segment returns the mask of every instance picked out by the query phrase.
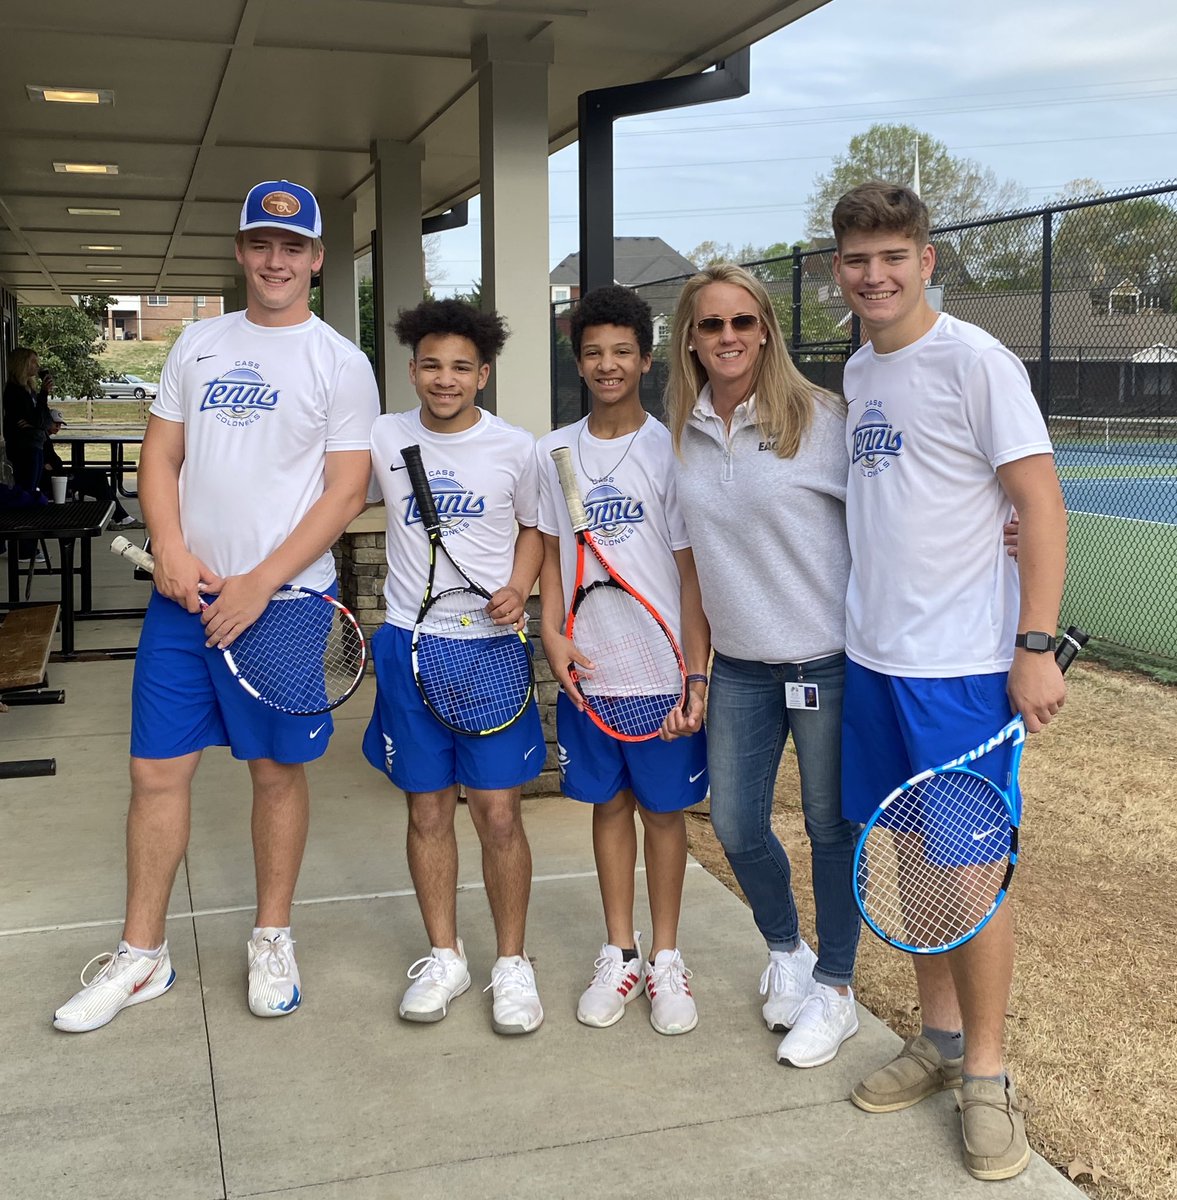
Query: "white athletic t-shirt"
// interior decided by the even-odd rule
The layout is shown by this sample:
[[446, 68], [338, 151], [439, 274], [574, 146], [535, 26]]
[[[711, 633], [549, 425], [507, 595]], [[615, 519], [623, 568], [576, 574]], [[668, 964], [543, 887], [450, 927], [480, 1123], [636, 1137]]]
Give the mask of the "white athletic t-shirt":
[[[634, 434], [615, 439], [598, 439], [589, 433], [586, 418], [548, 434], [538, 441], [536, 451], [539, 468], [539, 527], [542, 533], [559, 537], [561, 572], [565, 611], [571, 603], [575, 581], [577, 546], [551, 451], [556, 448], [569, 447], [595, 542], [615, 570], [653, 605], [681, 644], [680, 575], [672, 552], [690, 547], [677, 496], [675, 461], [669, 431], [649, 415]], [[607, 577], [590, 552], [586, 557], [584, 585]]]
[[[438, 510], [446, 549], [476, 583], [492, 593], [509, 582], [513, 567], [518, 526], [533, 527], [537, 524], [537, 489], [533, 435], [480, 408], [478, 423], [461, 433], [441, 434], [426, 429], [417, 410], [381, 415], [372, 428], [373, 485], [386, 504], [386, 555], [388, 570], [384, 588], [387, 622], [410, 630], [415, 622], [428, 576], [428, 540], [415, 503], [401, 452], [406, 446], [418, 445]], [[465, 585], [449, 563], [439, 556], [434, 589]]]
[[[152, 415], [184, 425], [184, 458], [179, 479], [180, 522], [187, 548], [222, 577], [251, 571], [283, 542], [324, 491], [325, 453], [368, 449], [371, 425], [380, 408], [373, 372], [363, 352], [315, 316], [296, 326], [272, 328], [252, 324], [243, 311], [193, 323], [185, 329], [166, 359]], [[336, 574], [330, 550], [289, 582], [321, 590], [331, 586]]]
[[1020, 605], [1017, 568], [1002, 546], [1002, 526], [1013, 510], [995, 474], [996, 468], [1024, 457], [1051, 453], [1050, 441], [1022, 363], [987, 332], [942, 313], [930, 331], [912, 345], [886, 355], [864, 345], [847, 363], [843, 382], [848, 408], [846, 437], [851, 463], [846, 504], [851, 564], [847, 601], [847, 654], [854, 662], [884, 674], [924, 677], [950, 677], [1006, 671], [1011, 664]]

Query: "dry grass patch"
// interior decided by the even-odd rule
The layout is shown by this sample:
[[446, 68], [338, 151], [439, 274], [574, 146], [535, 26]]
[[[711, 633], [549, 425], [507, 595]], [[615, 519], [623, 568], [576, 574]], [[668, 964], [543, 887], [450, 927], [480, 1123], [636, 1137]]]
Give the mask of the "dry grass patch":
[[[1064, 714], [1044, 734], [1030, 739], [1020, 777], [1026, 797], [1021, 858], [1011, 891], [1018, 935], [1018, 960], [1008, 1024], [1009, 1059], [1022, 1095], [1031, 1103], [1029, 1130], [1035, 1149], [1060, 1168], [1092, 1167], [1075, 1181], [1098, 1200], [1170, 1200], [1177, 1195], [1177, 1146], [1171, 1121], [1177, 1105], [1177, 1011], [1172, 960], [1177, 944], [1172, 882], [1177, 843], [1177, 689], [1082, 663], [1068, 677], [1070, 692]], [[863, 931], [856, 988], [859, 1000], [902, 1035], [919, 1028], [910, 961]], [[812, 942], [813, 918], [808, 855], [800, 812], [796, 760], [787, 754], [778, 780], [774, 826], [790, 852], [803, 928]], [[733, 891], [737, 886], [705, 817], [688, 820], [691, 852]]]

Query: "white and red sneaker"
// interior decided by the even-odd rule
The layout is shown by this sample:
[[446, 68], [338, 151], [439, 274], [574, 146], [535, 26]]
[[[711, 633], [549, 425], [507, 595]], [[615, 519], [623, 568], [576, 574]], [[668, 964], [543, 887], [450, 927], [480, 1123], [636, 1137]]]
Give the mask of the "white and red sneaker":
[[[82, 989], [56, 1011], [53, 1020], [55, 1028], [68, 1032], [92, 1031], [109, 1023], [122, 1009], [160, 996], [172, 986], [176, 976], [171, 964], [166, 940], [157, 956], [135, 955], [125, 941], [120, 942], [115, 952], [97, 955], [86, 964], [81, 973]], [[98, 968], [88, 981], [87, 972], [97, 964]]]
[[605, 1029], [618, 1022], [624, 1014], [626, 1006], [643, 990], [644, 966], [640, 946], [640, 935], [635, 932], [634, 943], [638, 953], [636, 958], [626, 961], [620, 948], [611, 944], [604, 944], [594, 965], [594, 975], [589, 985], [580, 997], [576, 1013], [578, 1021], [585, 1025]]
[[657, 1032], [666, 1035], [684, 1034], [694, 1029], [698, 1022], [698, 1014], [688, 981], [693, 974], [684, 964], [678, 949], [667, 949], [658, 952], [646, 971], [645, 989], [651, 1003], [651, 1023]]

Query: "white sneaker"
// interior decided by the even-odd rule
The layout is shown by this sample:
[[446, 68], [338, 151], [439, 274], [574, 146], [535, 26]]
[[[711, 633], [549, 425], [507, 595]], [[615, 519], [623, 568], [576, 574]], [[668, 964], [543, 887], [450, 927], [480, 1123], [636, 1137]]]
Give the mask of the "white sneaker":
[[634, 933], [634, 944], [637, 950], [637, 957], [628, 961], [623, 959], [621, 949], [611, 944], [602, 945], [600, 955], [594, 964], [594, 976], [579, 1000], [576, 1014], [578, 1021], [585, 1025], [600, 1028], [610, 1027], [621, 1019], [627, 1006], [642, 990], [644, 971], [639, 934]]
[[792, 1027], [813, 986], [812, 972], [818, 957], [803, 939], [796, 951], [770, 951], [769, 962], [760, 979], [760, 994], [768, 997], [762, 1007], [762, 1015], [770, 1031], [782, 1032]]
[[665, 1035], [684, 1034], [694, 1029], [698, 1022], [697, 1010], [688, 982], [693, 974], [684, 964], [680, 953], [676, 948], [658, 951], [654, 961], [647, 967], [645, 989], [651, 1003], [650, 1021], [656, 1031]]
[[462, 940], [457, 938], [457, 950], [433, 947], [429, 956], [418, 960], [408, 969], [407, 976], [413, 981], [404, 993], [399, 1008], [399, 1015], [405, 1020], [424, 1023], [438, 1022], [447, 1015], [449, 1004], [471, 986]]
[[852, 988], [845, 997], [828, 985], [815, 982], [810, 995], [803, 1005], [792, 1028], [779, 1045], [776, 1054], [778, 1062], [791, 1064], [801, 1068], [817, 1067], [831, 1061], [844, 1041], [856, 1033], [859, 1027]]
[[[166, 940], [157, 957], [133, 956], [125, 941], [120, 941], [115, 953], [103, 953], [90, 960], [81, 973], [82, 989], [54, 1013], [53, 1024], [57, 1029], [68, 1032], [86, 1032], [105, 1026], [122, 1009], [160, 996], [172, 986], [176, 977], [172, 968]], [[87, 972], [98, 963], [98, 969], [88, 981]]]
[[293, 953], [294, 942], [284, 930], [272, 927], [264, 927], [247, 943], [248, 965], [248, 1004], [251, 1012], [258, 1017], [278, 1017], [288, 1015], [299, 1007], [302, 997], [299, 972]]
[[491, 982], [484, 990], [493, 990], [492, 1023], [495, 1032], [506, 1035], [526, 1034], [538, 1028], [543, 1020], [543, 1011], [538, 994], [533, 967], [526, 955], [498, 958], [492, 968]]

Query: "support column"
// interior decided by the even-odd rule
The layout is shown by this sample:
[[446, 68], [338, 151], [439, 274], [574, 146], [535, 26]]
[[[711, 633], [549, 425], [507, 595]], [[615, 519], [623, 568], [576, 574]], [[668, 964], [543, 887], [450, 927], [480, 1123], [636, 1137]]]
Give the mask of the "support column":
[[325, 253], [321, 276], [323, 303], [323, 316], [326, 323], [347, 339], [358, 344], [358, 300], [355, 278], [353, 221], [355, 210], [355, 199], [346, 198], [320, 203]]
[[549, 270], [548, 137], [548, 69], [554, 58], [550, 40], [541, 37], [528, 42], [484, 37], [472, 47], [472, 65], [477, 72], [479, 92], [482, 261], [482, 304], [505, 316], [512, 334], [491, 376], [483, 404], [538, 436], [551, 429], [550, 324], [547, 279]]
[[223, 292], [224, 312], [243, 311], [247, 308], [247, 292], [244, 277], [237, 276], [234, 287]]
[[391, 327], [399, 310], [417, 305], [425, 294], [421, 235], [422, 187], [421, 176], [422, 146], [381, 140], [373, 143], [371, 153], [375, 166], [377, 235], [373, 247], [376, 329], [377, 378], [384, 411], [408, 411], [418, 403], [408, 379], [407, 352], [397, 341]]

